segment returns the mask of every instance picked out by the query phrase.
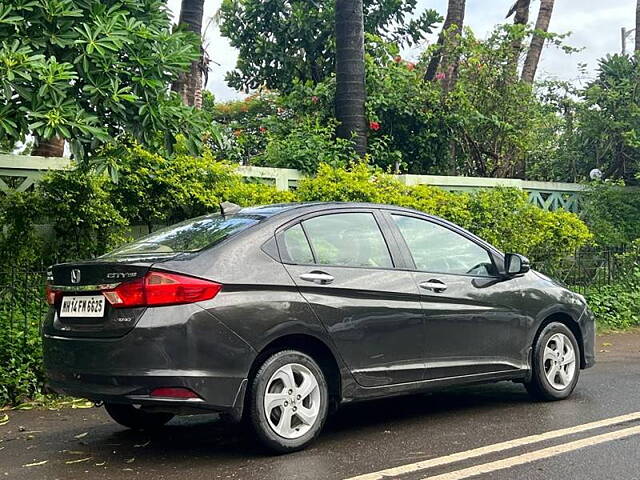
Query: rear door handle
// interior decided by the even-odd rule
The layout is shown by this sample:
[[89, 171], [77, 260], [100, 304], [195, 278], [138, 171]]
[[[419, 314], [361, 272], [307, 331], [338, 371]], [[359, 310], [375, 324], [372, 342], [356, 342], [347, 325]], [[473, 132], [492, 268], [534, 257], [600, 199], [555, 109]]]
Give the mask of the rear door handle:
[[420, 288], [427, 290], [430, 290], [436, 293], [441, 293], [447, 290], [447, 285], [443, 282], [439, 280], [433, 279], [423, 282], [419, 283]]
[[334, 281], [334, 277], [332, 275], [322, 272], [316, 271], [305, 273], [300, 275], [299, 278], [305, 281], [316, 283], [322, 285], [330, 284]]

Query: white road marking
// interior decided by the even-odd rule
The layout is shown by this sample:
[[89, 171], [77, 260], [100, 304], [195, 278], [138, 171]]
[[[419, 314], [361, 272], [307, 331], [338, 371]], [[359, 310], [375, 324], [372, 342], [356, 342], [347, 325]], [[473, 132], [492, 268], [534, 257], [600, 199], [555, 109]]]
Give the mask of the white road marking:
[[636, 420], [640, 420], [640, 411], [584, 424], [520, 438], [477, 448], [427, 460], [386, 469], [349, 478], [344, 480], [382, 480], [386, 478], [415, 472], [460, 461], [503, 451], [510, 449], [574, 434]]
[[510, 468], [574, 451], [580, 449], [640, 434], [640, 426], [636, 426], [607, 433], [589, 437], [583, 439], [538, 450], [508, 458], [487, 463], [443, 474], [423, 478], [423, 480], [460, 480], [475, 476]]

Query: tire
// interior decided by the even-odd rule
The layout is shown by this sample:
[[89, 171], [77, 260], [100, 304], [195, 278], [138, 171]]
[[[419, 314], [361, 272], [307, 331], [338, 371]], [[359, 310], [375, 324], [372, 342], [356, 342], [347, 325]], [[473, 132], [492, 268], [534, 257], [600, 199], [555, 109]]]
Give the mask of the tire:
[[[530, 395], [536, 399], [544, 401], [556, 401], [568, 398], [576, 387], [580, 373], [580, 349], [573, 333], [563, 324], [555, 322], [548, 325], [540, 332], [533, 347], [532, 364], [532, 375], [530, 380], [525, 382], [525, 386]], [[573, 363], [569, 362], [571, 351], [573, 352]]]
[[172, 419], [174, 415], [170, 413], [154, 412], [148, 412], [132, 405], [124, 404], [105, 403], [105, 409], [114, 421], [121, 425], [134, 430], [150, 430], [160, 428]]
[[304, 353], [293, 350], [285, 350], [274, 354], [267, 358], [258, 370], [251, 382], [248, 394], [248, 419], [259, 440], [270, 450], [277, 453], [287, 453], [304, 449], [317, 438], [323, 427], [327, 417], [329, 400], [327, 384], [323, 371], [311, 357]]

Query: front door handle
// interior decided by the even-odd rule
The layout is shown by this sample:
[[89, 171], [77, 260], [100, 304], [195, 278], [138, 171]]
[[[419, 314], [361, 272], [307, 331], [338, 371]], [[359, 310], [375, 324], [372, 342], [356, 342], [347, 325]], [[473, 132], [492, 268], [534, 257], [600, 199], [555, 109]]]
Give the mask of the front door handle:
[[334, 281], [334, 277], [331, 275], [324, 272], [316, 271], [311, 272], [302, 274], [298, 277], [305, 281], [316, 283], [322, 285], [330, 284]]
[[436, 279], [432, 279], [427, 281], [419, 283], [420, 288], [427, 290], [430, 290], [436, 293], [441, 293], [447, 290], [447, 285], [443, 282]]

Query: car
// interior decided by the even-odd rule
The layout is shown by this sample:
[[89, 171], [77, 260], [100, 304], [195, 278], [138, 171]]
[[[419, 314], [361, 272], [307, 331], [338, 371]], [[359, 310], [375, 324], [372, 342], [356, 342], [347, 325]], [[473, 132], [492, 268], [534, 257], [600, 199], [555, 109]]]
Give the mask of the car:
[[43, 325], [44, 365], [51, 390], [103, 403], [109, 415], [119, 424], [134, 429], [160, 428], [175, 415], [216, 412], [229, 420], [247, 420], [262, 443], [274, 451], [283, 453], [302, 449], [317, 438], [329, 414], [342, 404], [454, 386], [503, 381], [521, 382], [537, 400], [562, 400], [574, 392], [581, 370], [594, 365], [595, 321], [583, 297], [532, 269], [524, 256], [503, 252], [455, 224], [415, 210], [385, 205], [354, 203], [297, 203], [242, 208], [225, 202], [220, 213], [197, 218], [158, 231], [96, 259], [55, 265], [50, 269], [46, 292], [50, 307]]

